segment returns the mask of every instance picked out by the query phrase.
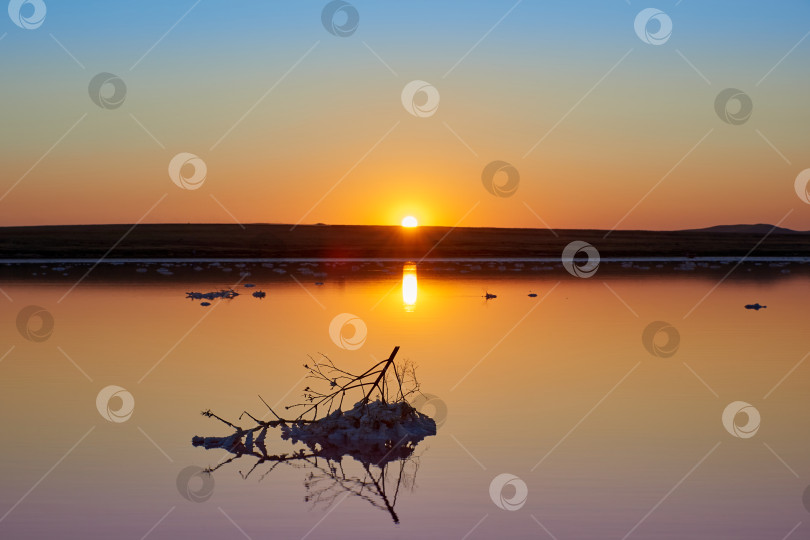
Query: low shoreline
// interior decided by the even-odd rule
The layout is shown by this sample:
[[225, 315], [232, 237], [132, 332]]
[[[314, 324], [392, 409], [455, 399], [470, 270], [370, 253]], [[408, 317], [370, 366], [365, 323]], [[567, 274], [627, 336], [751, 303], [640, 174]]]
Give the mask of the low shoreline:
[[[548, 281], [579, 280], [558, 259], [530, 260], [427, 260], [421, 261], [358, 259], [306, 260], [273, 259], [262, 262], [247, 259], [199, 261], [180, 259], [174, 261], [158, 260], [105, 260], [101, 262], [85, 259], [75, 263], [68, 260], [0, 263], [0, 283], [57, 283], [71, 285], [77, 282], [124, 283], [132, 286], [157, 283], [227, 289], [249, 282], [266, 286], [272, 283], [309, 287], [324, 285], [341, 287], [350, 282], [361, 281], [401, 281], [405, 273], [418, 274], [419, 279], [435, 279], [488, 280], [495, 279], [522, 280], [536, 284]], [[703, 279], [716, 283], [725, 280], [755, 280], [761, 282], [798, 278], [804, 280], [810, 279], [810, 259], [776, 260], [751, 257], [725, 260], [601, 260], [595, 273], [588, 276], [596, 280]]]

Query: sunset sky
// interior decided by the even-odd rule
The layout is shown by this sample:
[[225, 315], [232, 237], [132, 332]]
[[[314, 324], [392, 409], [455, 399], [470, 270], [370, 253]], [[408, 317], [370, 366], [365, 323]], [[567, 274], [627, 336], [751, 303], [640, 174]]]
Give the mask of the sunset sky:
[[[666, 0], [650, 5], [637, 0], [460, 2], [351, 0], [360, 18], [356, 31], [345, 37], [333, 35], [321, 24], [325, 1], [90, 1], [44, 0], [48, 12], [39, 28], [21, 29], [6, 15], [0, 21], [1, 129], [0, 225], [165, 222], [398, 224], [408, 214], [427, 225], [569, 228], [678, 229], [729, 223], [777, 223], [791, 211], [781, 226], [810, 230], [810, 206], [797, 197], [793, 180], [810, 165], [810, 13], [810, 3]], [[207, 175], [198, 190], [181, 190], [168, 176], [169, 161], [180, 152], [193, 153], [206, 163]], [[637, 13], [652, 6], [672, 18], [672, 35], [660, 46], [643, 42], [633, 28]], [[754, 103], [750, 119], [738, 125], [726, 124], [715, 111], [715, 97], [726, 88], [742, 89]], [[402, 106], [402, 89], [413, 80], [426, 81], [439, 92], [439, 108], [430, 116], [416, 117]], [[127, 85], [123, 106], [105, 109], [91, 101], [87, 85], [102, 71], [116, 75]], [[519, 172], [519, 185], [512, 196], [498, 197], [485, 190], [481, 176], [487, 163], [504, 160]]]

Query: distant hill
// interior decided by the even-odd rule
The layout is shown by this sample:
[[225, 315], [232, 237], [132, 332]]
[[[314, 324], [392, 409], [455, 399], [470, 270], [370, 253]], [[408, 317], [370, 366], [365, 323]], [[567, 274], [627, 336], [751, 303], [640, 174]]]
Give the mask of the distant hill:
[[688, 229], [683, 232], [700, 232], [723, 233], [734, 233], [757, 234], [765, 235], [769, 233], [772, 234], [805, 234], [809, 231], [798, 231], [781, 227], [775, 227], [770, 224], [739, 224], [737, 225], [720, 225], [698, 229]]

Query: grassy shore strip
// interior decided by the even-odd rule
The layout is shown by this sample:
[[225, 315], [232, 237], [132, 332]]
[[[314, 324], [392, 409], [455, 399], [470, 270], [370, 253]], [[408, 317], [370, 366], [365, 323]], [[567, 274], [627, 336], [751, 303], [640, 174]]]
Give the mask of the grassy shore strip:
[[361, 258], [420, 259], [427, 254], [429, 258], [558, 258], [567, 244], [575, 240], [585, 241], [596, 247], [603, 258], [654, 257], [810, 257], [810, 233], [777, 230], [766, 237], [762, 230], [738, 232], [710, 230], [678, 231], [614, 231], [605, 237], [607, 230], [558, 230], [553, 232], [545, 229], [423, 227], [408, 230], [397, 226], [304, 225], [293, 228], [289, 225], [265, 224], [232, 225], [226, 224], [143, 224], [136, 227], [127, 235], [130, 225], [0, 227], [0, 259], [96, 259], [105, 255], [112, 246], [117, 246], [106, 256], [118, 259], [127, 258], [170, 259], [241, 258], [277, 259], [290, 258]]

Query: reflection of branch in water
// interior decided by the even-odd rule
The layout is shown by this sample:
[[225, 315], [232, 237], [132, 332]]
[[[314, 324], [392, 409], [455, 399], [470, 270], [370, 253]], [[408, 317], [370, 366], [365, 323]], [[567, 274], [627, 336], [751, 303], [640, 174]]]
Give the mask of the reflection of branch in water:
[[[316, 504], [332, 505], [340, 493], [356, 496], [389, 513], [396, 524], [400, 521], [394, 509], [401, 487], [413, 488], [419, 460], [413, 454], [417, 444], [426, 437], [436, 434], [436, 425], [433, 419], [417, 411], [406, 400], [407, 396], [419, 390], [412, 365], [406, 364], [399, 369], [393, 363], [398, 346], [386, 361], [379, 362], [361, 375], [353, 375], [339, 369], [330, 362], [309, 367], [311, 376], [327, 381], [336, 391], [321, 393], [306, 387], [305, 398], [311, 405], [295, 420], [282, 419], [268, 406], [276, 420], [264, 421], [244, 412], [256, 425], [246, 430], [206, 410], [203, 415], [220, 421], [235, 431], [227, 437], [193, 437], [192, 444], [207, 449], [222, 448], [234, 456], [207, 470], [212, 472], [239, 458], [250, 456], [257, 460], [246, 473], [239, 472], [243, 478], [249, 478], [262, 464], [270, 464], [261, 476], [261, 481], [281, 464], [310, 469], [304, 483], [308, 493], [304, 500]], [[282, 439], [303, 443], [306, 447], [289, 453], [269, 454], [266, 442], [268, 429], [279, 427]], [[344, 412], [340, 408], [347, 391], [357, 389], [362, 397], [352, 409]], [[344, 469], [344, 459], [348, 455], [363, 469], [360, 475], [351, 474]], [[302, 419], [308, 412], [316, 416], [319, 405], [327, 410], [328, 415], [319, 419]], [[390, 382], [386, 372], [391, 366], [394, 376]], [[369, 401], [376, 389], [378, 400]]]
[[[330, 507], [340, 493], [346, 493], [361, 498], [376, 508], [387, 511], [395, 523], [399, 523], [399, 518], [394, 509], [400, 488], [413, 489], [418, 468], [418, 458], [410, 457], [405, 459], [388, 462], [378, 467], [370, 464], [361, 464], [365, 474], [362, 478], [347, 474], [341, 461], [333, 464], [330, 460], [326, 460], [329, 469], [315, 464], [314, 468], [319, 472], [313, 471], [308, 474], [305, 483], [308, 494], [304, 500], [317, 505], [323, 503]], [[393, 493], [389, 495], [389, 487], [393, 481]], [[375, 477], [375, 467], [377, 472]]]
[[[193, 438], [193, 445], [230, 450], [233, 456], [206, 471], [211, 473], [242, 457], [255, 457], [256, 461], [247, 472], [238, 471], [242, 479], [247, 479], [263, 464], [271, 464], [259, 477], [260, 482], [281, 464], [302, 468], [312, 469], [303, 482], [308, 493], [304, 500], [317, 506], [321, 504], [331, 506], [339, 494], [344, 493], [361, 498], [376, 508], [388, 511], [395, 523], [399, 523], [399, 518], [394, 509], [401, 488], [413, 489], [418, 468], [418, 457], [412, 455], [419, 441], [404, 441], [400, 444], [373, 446], [366, 452], [349, 451], [343, 454], [335, 447], [321, 447], [316, 444], [315, 449], [308, 451], [303, 448], [295, 452], [279, 454], [269, 454], [263, 441], [257, 444], [254, 440], [252, 448], [242, 442], [234, 443], [234, 436], [245, 431], [237, 429], [233, 436], [222, 438]], [[362, 476], [354, 475], [346, 471], [343, 458], [349, 455], [359, 464], [363, 472]], [[227, 446], [212, 446], [212, 439], [223, 441]], [[393, 494], [389, 489], [393, 481]]]

